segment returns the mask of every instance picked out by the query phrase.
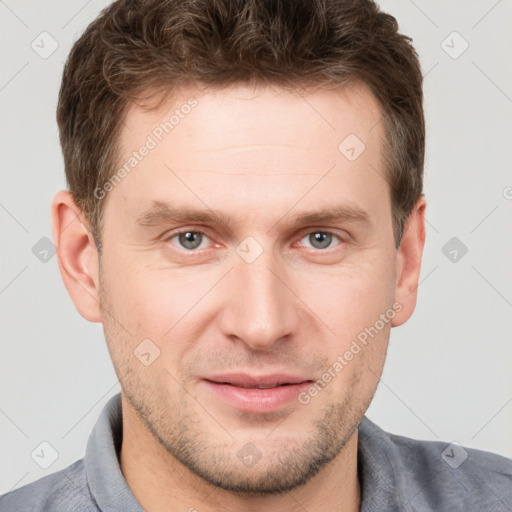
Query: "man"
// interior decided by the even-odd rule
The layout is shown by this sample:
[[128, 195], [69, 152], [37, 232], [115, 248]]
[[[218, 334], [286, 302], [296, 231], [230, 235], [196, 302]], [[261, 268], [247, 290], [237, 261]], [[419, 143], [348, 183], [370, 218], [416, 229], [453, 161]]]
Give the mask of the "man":
[[368, 0], [279, 2], [219, 0], [119, 0], [101, 13], [72, 48], [64, 72], [57, 113], [69, 191], [58, 192], [52, 204], [53, 231], [62, 278], [81, 316], [104, 325], [105, 338], [123, 391], [106, 405], [89, 440], [85, 457], [66, 469], [1, 497], [1, 511], [281, 511], [512, 510], [512, 461], [502, 456], [445, 443], [418, 441], [386, 433], [364, 416], [381, 375], [391, 328], [405, 323], [414, 312], [425, 234], [425, 198], [422, 192], [424, 130], [421, 69], [409, 39], [397, 32], [396, 21]]

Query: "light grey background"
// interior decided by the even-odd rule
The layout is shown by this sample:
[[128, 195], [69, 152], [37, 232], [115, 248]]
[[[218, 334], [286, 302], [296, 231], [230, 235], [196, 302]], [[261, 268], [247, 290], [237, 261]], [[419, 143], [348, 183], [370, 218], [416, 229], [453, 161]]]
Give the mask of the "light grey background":
[[[511, 273], [512, 251], [512, 98], [512, 2], [504, 0], [455, 1], [385, 0], [380, 5], [398, 19], [402, 31], [412, 37], [424, 69], [428, 140], [425, 185], [428, 227], [416, 312], [408, 323], [392, 331], [387, 363], [368, 416], [388, 431], [420, 439], [437, 439], [501, 453], [512, 458], [512, 284]], [[65, 186], [55, 115], [56, 104], [63, 63], [74, 41], [107, 2], [98, 0], [53, 1], [49, 2], [0, 0], [1, 73], [0, 80], [1, 158], [2, 170], [0, 204], [1, 248], [0, 301], [1, 314], [0, 403], [0, 494], [70, 465], [84, 454], [87, 438], [104, 403], [120, 390], [105, 344], [101, 324], [90, 324], [77, 313], [62, 283], [55, 257], [48, 253], [45, 264], [31, 250], [44, 236], [51, 239], [50, 202], [55, 192]], [[40, 442], [47, 441], [59, 455], [49, 468], [43, 469], [31, 458], [31, 452], [40, 453]], [[455, 236], [469, 249], [453, 263], [442, 249]], [[51, 449], [43, 447], [47, 463], [51, 461]], [[44, 257], [44, 245], [34, 251]], [[53, 41], [59, 46], [50, 56]]]

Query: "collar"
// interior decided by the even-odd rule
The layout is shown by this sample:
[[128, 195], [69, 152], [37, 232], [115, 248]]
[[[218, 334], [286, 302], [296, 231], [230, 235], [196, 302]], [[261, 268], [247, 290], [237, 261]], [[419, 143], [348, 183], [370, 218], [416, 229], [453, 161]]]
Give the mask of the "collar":
[[102, 411], [88, 441], [84, 461], [87, 482], [91, 493], [99, 509], [103, 512], [145, 512], [132, 493], [121, 471], [119, 456], [122, 439], [122, 423], [121, 394], [119, 393], [109, 400]]

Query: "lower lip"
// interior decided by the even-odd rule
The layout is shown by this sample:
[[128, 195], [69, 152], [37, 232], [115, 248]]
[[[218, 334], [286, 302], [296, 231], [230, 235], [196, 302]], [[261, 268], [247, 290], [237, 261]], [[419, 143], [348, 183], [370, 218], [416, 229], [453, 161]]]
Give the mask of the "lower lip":
[[298, 398], [299, 393], [310, 386], [311, 381], [265, 389], [243, 388], [229, 384], [217, 383], [207, 380], [203, 380], [209, 389], [216, 395], [232, 406], [244, 412], [262, 413], [271, 412], [278, 410], [287, 404]]

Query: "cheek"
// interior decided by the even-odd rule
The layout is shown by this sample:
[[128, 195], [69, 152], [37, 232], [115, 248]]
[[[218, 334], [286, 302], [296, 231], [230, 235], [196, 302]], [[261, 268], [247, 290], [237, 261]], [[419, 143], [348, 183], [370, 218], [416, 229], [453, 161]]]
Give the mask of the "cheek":
[[[116, 317], [131, 335], [131, 341], [122, 349], [126, 352], [133, 352], [139, 344], [148, 339], [158, 347], [159, 357], [152, 366], [152, 372], [166, 368], [176, 374], [176, 369], [182, 365], [187, 353], [194, 350], [201, 335], [203, 325], [215, 317], [215, 290], [211, 293], [212, 286], [220, 278], [215, 275], [198, 273], [197, 271], [150, 268], [146, 265], [131, 264], [125, 266], [117, 265], [117, 271], [110, 274], [109, 294]], [[126, 338], [126, 334], [118, 333]]]
[[187, 296], [192, 295], [190, 286], [169, 271], [149, 270], [148, 266], [143, 263], [139, 263], [136, 259], [125, 261], [119, 258], [115, 264], [104, 271], [108, 278], [107, 284], [110, 298], [116, 311], [123, 316], [125, 321], [137, 332], [149, 329], [154, 332], [161, 332], [167, 324], [167, 329], [172, 328], [173, 321], [183, 308], [183, 305], [190, 302]]
[[[395, 313], [392, 307], [394, 299], [393, 276], [391, 261], [381, 254], [365, 264], [356, 264], [311, 275], [305, 275], [296, 283], [301, 283], [300, 296], [320, 320], [315, 328], [324, 330], [326, 335], [319, 337], [324, 343], [316, 348], [325, 354], [326, 365], [322, 380], [329, 381], [327, 395], [331, 401], [339, 401], [342, 397], [355, 403], [362, 399], [369, 400], [374, 392], [384, 364], [392, 318]], [[326, 329], [323, 324], [327, 325], [335, 334]]]
[[392, 264], [383, 265], [384, 258], [380, 258], [381, 263], [371, 262], [337, 267], [315, 272], [304, 272], [296, 278], [297, 294], [325, 324], [332, 328], [339, 340], [350, 339], [358, 334], [360, 330], [375, 323], [384, 312], [393, 304], [394, 296], [394, 285], [392, 269]]

